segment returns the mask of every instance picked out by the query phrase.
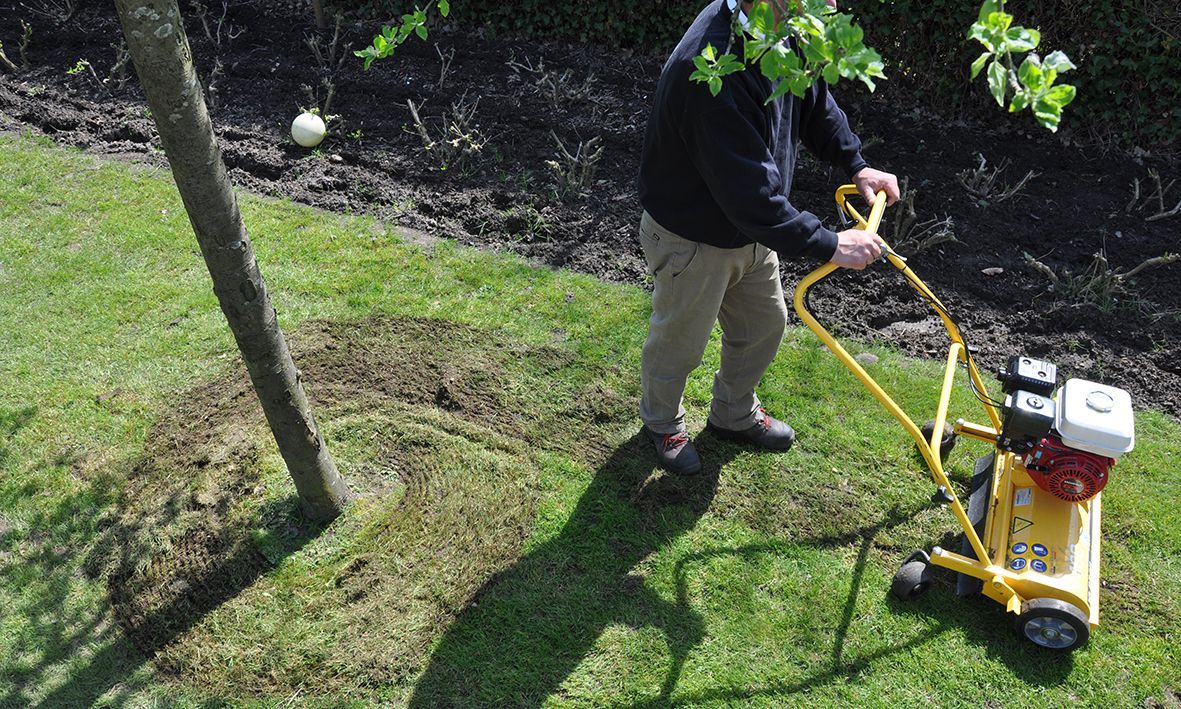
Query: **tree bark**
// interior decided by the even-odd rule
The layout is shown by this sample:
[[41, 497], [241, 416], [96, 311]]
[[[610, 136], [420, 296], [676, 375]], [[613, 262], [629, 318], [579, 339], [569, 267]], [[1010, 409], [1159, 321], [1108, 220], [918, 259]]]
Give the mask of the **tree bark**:
[[115, 0], [129, 50], [162, 141], [175, 180], [211, 276], [215, 293], [232, 331], [280, 451], [296, 487], [305, 514], [316, 520], [328, 521], [339, 515], [352, 495], [337, 470], [317, 426], [260, 273], [213, 130], [176, 0]]

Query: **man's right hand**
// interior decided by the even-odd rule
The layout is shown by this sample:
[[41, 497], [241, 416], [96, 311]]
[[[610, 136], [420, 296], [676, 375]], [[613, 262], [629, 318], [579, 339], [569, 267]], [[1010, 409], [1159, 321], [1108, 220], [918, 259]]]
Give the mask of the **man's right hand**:
[[880, 257], [882, 242], [878, 235], [857, 229], [850, 229], [838, 233], [838, 246], [830, 262], [840, 267], [861, 270], [865, 268]]

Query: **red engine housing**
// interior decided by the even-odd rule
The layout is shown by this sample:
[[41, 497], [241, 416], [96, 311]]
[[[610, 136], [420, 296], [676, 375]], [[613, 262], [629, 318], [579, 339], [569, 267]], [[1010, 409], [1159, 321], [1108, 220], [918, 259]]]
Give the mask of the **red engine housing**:
[[1109, 478], [1109, 470], [1115, 464], [1115, 459], [1067, 447], [1056, 435], [1049, 435], [1041, 440], [1024, 458], [1024, 465], [1036, 484], [1059, 499], [1072, 502], [1080, 502], [1092, 498], [1104, 488]]

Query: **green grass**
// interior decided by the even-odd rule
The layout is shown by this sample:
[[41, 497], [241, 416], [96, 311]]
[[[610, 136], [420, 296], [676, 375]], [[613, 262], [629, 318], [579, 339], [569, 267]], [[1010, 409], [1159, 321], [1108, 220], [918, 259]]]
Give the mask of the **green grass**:
[[[649, 310], [644, 292], [441, 242], [429, 249], [406, 244], [384, 224], [245, 195], [241, 202], [270, 290], [341, 470], [364, 497], [338, 521], [321, 530], [300, 520], [282, 464], [243, 385], [236, 354], [169, 175], [161, 170], [107, 162], [11, 132], [0, 142], [0, 498], [0, 706], [158, 705], [339, 706], [386, 704], [720, 705], [1134, 705], [1177, 700], [1181, 619], [1181, 487], [1171, 465], [1181, 453], [1181, 428], [1163, 413], [1139, 414], [1137, 449], [1118, 464], [1105, 497], [1103, 622], [1088, 646], [1070, 657], [1048, 656], [1015, 640], [998, 605], [955, 598], [947, 576], [920, 603], [901, 604], [888, 596], [890, 576], [910, 549], [952, 543], [952, 516], [927, 504], [931, 485], [906, 436], [807, 331], [791, 330], [760, 392], [768, 409], [788, 415], [803, 435], [795, 451], [772, 457], [701, 439], [708, 476], [688, 482], [654, 474], [635, 416], [637, 364]], [[882, 359], [870, 369], [918, 419], [927, 418], [941, 366], [870, 347]], [[143, 658], [117, 622], [111, 598], [131, 609], [160, 650], [154, 663]], [[702, 427], [717, 343], [686, 392], [692, 427]], [[980, 448], [962, 442], [950, 460], [961, 483]], [[981, 418], [975, 401], [961, 392], [952, 413]]]

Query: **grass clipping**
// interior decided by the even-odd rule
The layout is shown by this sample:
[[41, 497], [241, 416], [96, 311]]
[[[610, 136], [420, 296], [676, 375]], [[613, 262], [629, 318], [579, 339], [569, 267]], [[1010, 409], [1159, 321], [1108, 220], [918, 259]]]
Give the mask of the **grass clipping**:
[[125, 508], [108, 524], [91, 572], [106, 575], [116, 617], [133, 642], [163, 669], [209, 691], [239, 694], [247, 686], [259, 696], [296, 692], [311, 685], [317, 693], [402, 683], [420, 670], [430, 644], [484, 582], [515, 559], [532, 525], [540, 472], [522, 419], [545, 420], [544, 403], [505, 398], [538, 389], [528, 385], [529, 372], [541, 367], [550, 377], [573, 359], [554, 348], [517, 349], [495, 335], [439, 321], [386, 319], [343, 324], [311, 323], [293, 334], [293, 347], [318, 415], [344, 474], [363, 497], [341, 518], [323, 530], [304, 521], [242, 367], [184, 396], [153, 432], [151, 449], [134, 471]]

